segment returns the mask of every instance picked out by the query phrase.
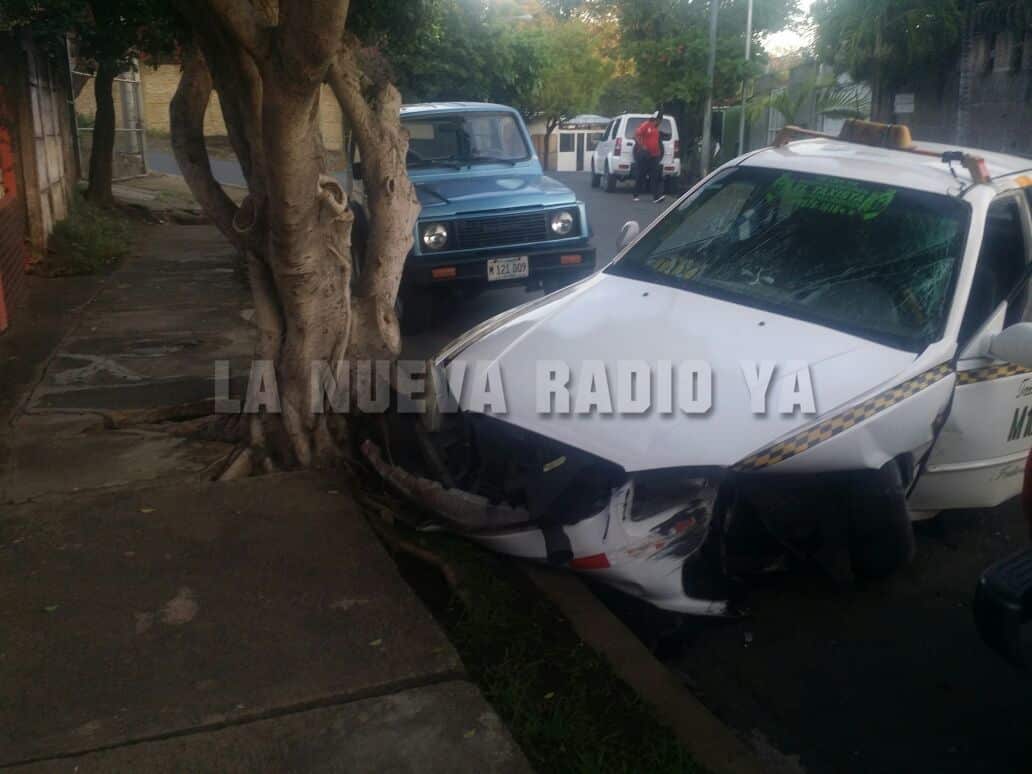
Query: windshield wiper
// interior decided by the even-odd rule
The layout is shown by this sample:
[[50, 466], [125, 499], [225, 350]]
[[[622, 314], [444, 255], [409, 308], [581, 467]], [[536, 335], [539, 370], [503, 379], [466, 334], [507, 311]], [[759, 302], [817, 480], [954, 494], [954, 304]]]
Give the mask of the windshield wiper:
[[437, 166], [444, 166], [458, 170], [463, 168], [464, 164], [461, 163], [457, 157], [447, 157], [435, 159], [418, 159], [407, 163], [407, 168], [415, 168]]
[[470, 157], [469, 162], [471, 163], [500, 163], [509, 164], [510, 166], [514, 166], [522, 159], [517, 159], [493, 156], [480, 155]]

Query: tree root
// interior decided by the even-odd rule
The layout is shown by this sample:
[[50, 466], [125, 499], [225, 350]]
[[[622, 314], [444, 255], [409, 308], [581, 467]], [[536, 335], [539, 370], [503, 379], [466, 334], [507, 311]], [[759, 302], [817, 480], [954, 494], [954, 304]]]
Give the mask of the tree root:
[[105, 428], [111, 430], [123, 429], [135, 426], [168, 422], [182, 422], [206, 417], [211, 414], [213, 406], [211, 400], [204, 400], [199, 402], [152, 409], [148, 409], [113, 411], [106, 411], [102, 413]]
[[250, 447], [245, 447], [236, 451], [230, 458], [228, 463], [225, 468], [215, 480], [222, 482], [238, 480], [250, 476], [254, 469], [254, 456]]
[[472, 608], [472, 596], [458, 569], [444, 558], [431, 550], [405, 539], [394, 525], [394, 514], [390, 523], [381, 515], [369, 519], [370, 525], [391, 552], [395, 554], [405, 554], [438, 570], [455, 596], [459, 599], [467, 610]]

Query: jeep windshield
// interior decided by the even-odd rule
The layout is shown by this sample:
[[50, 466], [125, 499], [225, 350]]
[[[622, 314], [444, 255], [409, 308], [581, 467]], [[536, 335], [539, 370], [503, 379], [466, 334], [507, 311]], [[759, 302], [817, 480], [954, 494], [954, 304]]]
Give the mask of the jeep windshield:
[[887, 185], [779, 170], [738, 167], [714, 179], [659, 222], [607, 271], [612, 274], [674, 287], [802, 319], [910, 351], [917, 351], [941, 336], [970, 218], [967, 205], [953, 198]]
[[464, 166], [481, 163], [503, 163], [512, 164], [529, 159], [531, 154], [518, 121], [511, 113], [476, 112], [422, 115], [403, 118], [403, 125], [409, 131], [410, 137], [407, 165], [409, 169], [437, 166], [460, 168]]

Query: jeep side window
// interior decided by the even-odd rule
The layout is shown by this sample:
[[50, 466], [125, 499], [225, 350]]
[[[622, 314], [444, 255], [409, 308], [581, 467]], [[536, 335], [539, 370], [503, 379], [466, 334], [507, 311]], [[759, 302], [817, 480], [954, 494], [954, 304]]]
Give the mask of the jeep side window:
[[[1016, 198], [1010, 196], [992, 203], [988, 212], [984, 235], [972, 286], [960, 331], [959, 340], [965, 343], [985, 323], [1001, 303], [1009, 299], [1026, 277], [1027, 251], [1021, 209]], [[1008, 308], [1005, 326], [1020, 320], [1024, 312], [1025, 298], [1012, 298]]]

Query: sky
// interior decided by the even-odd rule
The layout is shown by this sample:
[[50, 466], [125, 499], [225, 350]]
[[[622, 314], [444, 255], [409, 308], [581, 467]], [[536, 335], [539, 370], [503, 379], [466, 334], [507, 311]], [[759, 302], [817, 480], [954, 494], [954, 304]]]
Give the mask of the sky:
[[[799, 49], [811, 42], [794, 30], [783, 30], [778, 32], [769, 34], [764, 39], [765, 48], [772, 55], [779, 56]], [[800, 0], [800, 10], [808, 14], [814, 0]]]

